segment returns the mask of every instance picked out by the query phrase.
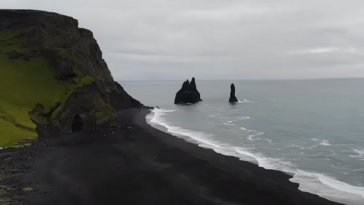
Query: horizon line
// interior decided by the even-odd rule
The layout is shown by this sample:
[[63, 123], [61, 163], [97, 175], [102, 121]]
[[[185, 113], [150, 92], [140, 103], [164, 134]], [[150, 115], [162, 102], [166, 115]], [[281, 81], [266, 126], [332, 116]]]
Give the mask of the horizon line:
[[[356, 80], [363, 79], [364, 81], [364, 77], [342, 77], [340, 78], [267, 78], [247, 79], [249, 78], [243, 79], [199, 79], [197, 78], [198, 81], [226, 81], [230, 80], [243, 81], [301, 81], [320, 80], [343, 80], [358, 79]], [[145, 81], [143, 82], [150, 81], [182, 81], [186, 80], [184, 79], [180, 78], [182, 79], [162, 79], [146, 80], [138, 79], [134, 80], [130, 79], [131, 80], [122, 79], [114, 80], [117, 82], [136, 82], [141, 81], [139, 82]]]

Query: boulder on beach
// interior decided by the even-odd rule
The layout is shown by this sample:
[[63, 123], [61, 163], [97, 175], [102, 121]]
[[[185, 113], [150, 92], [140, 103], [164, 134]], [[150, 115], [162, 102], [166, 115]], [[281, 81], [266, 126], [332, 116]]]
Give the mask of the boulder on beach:
[[175, 100], [174, 103], [177, 104], [181, 104], [196, 103], [202, 100], [200, 96], [200, 93], [198, 92], [195, 80], [194, 76], [191, 81], [190, 83], [187, 79], [183, 84], [182, 87], [176, 94]]
[[232, 103], [238, 102], [238, 101], [235, 95], [235, 85], [232, 83], [230, 87], [231, 88], [229, 102]]

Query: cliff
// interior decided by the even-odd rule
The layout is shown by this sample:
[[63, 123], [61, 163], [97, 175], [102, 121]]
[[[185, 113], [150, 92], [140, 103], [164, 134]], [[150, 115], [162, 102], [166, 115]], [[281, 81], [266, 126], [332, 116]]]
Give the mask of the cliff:
[[[106, 63], [102, 57], [102, 53], [91, 31], [78, 27], [78, 21], [70, 17], [48, 12], [28, 10], [0, 10], [0, 147], [12, 146], [24, 139], [31, 139], [37, 137], [57, 136], [72, 131], [72, 127], [82, 130], [105, 129], [118, 127], [115, 111], [131, 107], [143, 107], [141, 103], [129, 96], [119, 84], [115, 83]], [[73, 127], [74, 121], [78, 125]]]
[[176, 94], [175, 100], [174, 102], [175, 104], [179, 104], [196, 103], [202, 101], [201, 97], [196, 85], [195, 78], [193, 77], [190, 83], [187, 79], [183, 84], [182, 87]]

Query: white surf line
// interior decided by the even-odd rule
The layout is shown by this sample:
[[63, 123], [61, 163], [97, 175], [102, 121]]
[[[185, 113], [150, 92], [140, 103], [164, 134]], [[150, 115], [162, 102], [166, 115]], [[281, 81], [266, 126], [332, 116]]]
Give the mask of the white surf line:
[[[330, 177], [323, 174], [305, 171], [297, 169], [294, 165], [281, 159], [270, 158], [263, 155], [249, 152], [244, 148], [225, 145], [219, 145], [218, 141], [216, 145], [208, 139], [204, 139], [193, 137], [199, 134], [205, 135], [206, 133], [192, 131], [177, 127], [171, 126], [162, 119], [158, 120], [154, 118], [161, 118], [162, 115], [155, 115], [151, 121], [164, 127], [173, 134], [173, 132], [183, 135], [195, 140], [196, 142], [204, 143], [199, 145], [208, 148], [212, 149], [216, 152], [225, 155], [229, 155], [228, 153], [224, 153], [224, 150], [231, 152], [231, 149], [235, 149], [236, 153], [240, 154], [240, 159], [244, 161], [248, 157], [256, 161], [260, 167], [263, 167], [269, 169], [281, 171], [292, 174], [293, 176], [290, 181], [298, 183], [300, 190], [315, 194], [327, 199], [341, 203], [344, 203], [350, 205], [364, 205], [364, 187], [353, 186]], [[248, 132], [253, 130], [248, 130], [245, 128], [239, 128]], [[360, 157], [361, 149], [359, 152], [355, 151]], [[172, 129], [176, 127], [176, 131]]]

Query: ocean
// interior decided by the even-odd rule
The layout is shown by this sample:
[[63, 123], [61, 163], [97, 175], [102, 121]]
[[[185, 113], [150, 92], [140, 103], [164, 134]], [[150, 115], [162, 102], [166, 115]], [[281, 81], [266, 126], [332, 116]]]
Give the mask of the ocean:
[[[292, 181], [300, 184], [300, 190], [317, 194], [328, 199], [350, 205], [364, 205], [364, 97], [363, 93], [364, 79], [298, 80], [294, 81], [282, 80], [235, 80], [205, 81], [197, 79], [196, 83], [203, 102], [191, 105], [173, 105], [176, 92], [181, 88], [183, 80], [179, 81], [120, 82], [126, 91], [147, 106], [159, 106], [160, 109], [154, 109], [147, 119], [152, 126], [205, 148], [214, 150], [219, 153], [237, 157], [242, 160], [251, 162], [267, 169], [280, 170], [293, 176]], [[241, 100], [235, 104], [228, 103], [231, 82], [235, 84], [237, 98]]]

